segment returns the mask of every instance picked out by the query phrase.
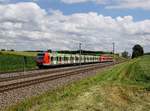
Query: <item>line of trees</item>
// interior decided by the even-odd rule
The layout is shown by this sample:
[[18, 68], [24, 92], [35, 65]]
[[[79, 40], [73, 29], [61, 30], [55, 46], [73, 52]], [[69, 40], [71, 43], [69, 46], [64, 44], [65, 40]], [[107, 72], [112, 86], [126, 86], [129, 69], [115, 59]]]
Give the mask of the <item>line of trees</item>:
[[[134, 47], [132, 49], [132, 58], [131, 56], [132, 60], [134, 58], [140, 57], [138, 56], [143, 56], [144, 55], [144, 51], [142, 46], [138, 44], [134, 45]], [[126, 58], [130, 58], [129, 55], [130, 54], [126, 51], [125, 51], [121, 53], [122, 57]], [[149, 52], [148, 54], [150, 54]]]
[[122, 57], [127, 58], [129, 58], [128, 52], [127, 51], [123, 51], [125, 52], [122, 52], [121, 56], [122, 54]]
[[1, 49], [0, 51], [16, 51], [13, 49], [8, 50], [4, 49]]

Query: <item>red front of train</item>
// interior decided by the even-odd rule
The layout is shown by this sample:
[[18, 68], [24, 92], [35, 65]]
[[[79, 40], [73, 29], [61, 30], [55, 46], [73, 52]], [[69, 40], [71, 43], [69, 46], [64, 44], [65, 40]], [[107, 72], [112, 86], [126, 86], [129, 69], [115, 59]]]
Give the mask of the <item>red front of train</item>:
[[43, 53], [39, 53], [36, 59], [36, 62], [38, 66], [49, 65], [51, 64], [50, 53], [48, 52], [41, 52]]

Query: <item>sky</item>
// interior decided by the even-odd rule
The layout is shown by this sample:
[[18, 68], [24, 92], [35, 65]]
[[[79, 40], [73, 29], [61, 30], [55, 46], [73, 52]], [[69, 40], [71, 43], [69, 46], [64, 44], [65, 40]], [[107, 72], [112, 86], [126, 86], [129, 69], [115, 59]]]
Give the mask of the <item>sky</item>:
[[135, 44], [139, 44], [144, 47], [145, 52], [150, 52], [150, 0], [0, 0], [0, 48], [20, 50], [45, 50], [49, 49], [56, 50], [79, 50], [79, 43], [82, 43], [82, 50], [112, 51], [112, 43], [115, 42], [115, 51], [118, 52], [128, 51], [131, 52], [132, 48]]

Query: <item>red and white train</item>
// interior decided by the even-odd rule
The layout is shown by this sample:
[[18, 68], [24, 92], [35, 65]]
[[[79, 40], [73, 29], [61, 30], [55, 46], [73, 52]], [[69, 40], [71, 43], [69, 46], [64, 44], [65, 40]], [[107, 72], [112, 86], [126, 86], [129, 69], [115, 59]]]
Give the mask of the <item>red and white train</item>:
[[103, 55], [84, 55], [80, 54], [82, 55], [78, 54], [64, 54], [58, 53], [54, 52], [56, 53], [45, 52], [41, 52], [37, 54], [36, 61], [37, 65], [39, 68], [51, 66], [61, 66], [70, 65], [85, 64], [92, 63], [107, 62], [113, 62], [113, 58], [111, 56]]

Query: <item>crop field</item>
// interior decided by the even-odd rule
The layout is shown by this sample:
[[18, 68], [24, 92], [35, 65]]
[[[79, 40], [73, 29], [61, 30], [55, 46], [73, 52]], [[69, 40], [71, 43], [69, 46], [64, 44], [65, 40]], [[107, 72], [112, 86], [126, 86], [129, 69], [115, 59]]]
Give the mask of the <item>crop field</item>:
[[144, 56], [139, 58], [138, 58], [115, 66], [108, 69], [109, 68], [103, 69], [105, 70], [97, 74], [97, 75], [93, 77], [87, 78], [85, 79], [57, 89], [52, 91], [47, 92], [42, 95], [28, 99], [18, 104], [7, 109], [9, 111], [149, 111], [150, 107], [150, 56]]
[[[28, 53], [30, 54], [18, 52], [14, 53], [16, 52], [9, 53], [11, 52], [6, 52], [2, 53], [1, 51], [0, 56], [0, 72], [6, 72], [17, 71], [21, 71], [31, 69], [36, 68], [36, 64], [34, 60], [34, 56], [29, 56], [33, 54]], [[26, 61], [24, 60], [24, 56], [26, 56]]]
[[26, 56], [35, 57], [37, 54], [37, 52], [32, 52], [18, 51], [0, 51], [0, 54], [4, 54], [15, 55]]

